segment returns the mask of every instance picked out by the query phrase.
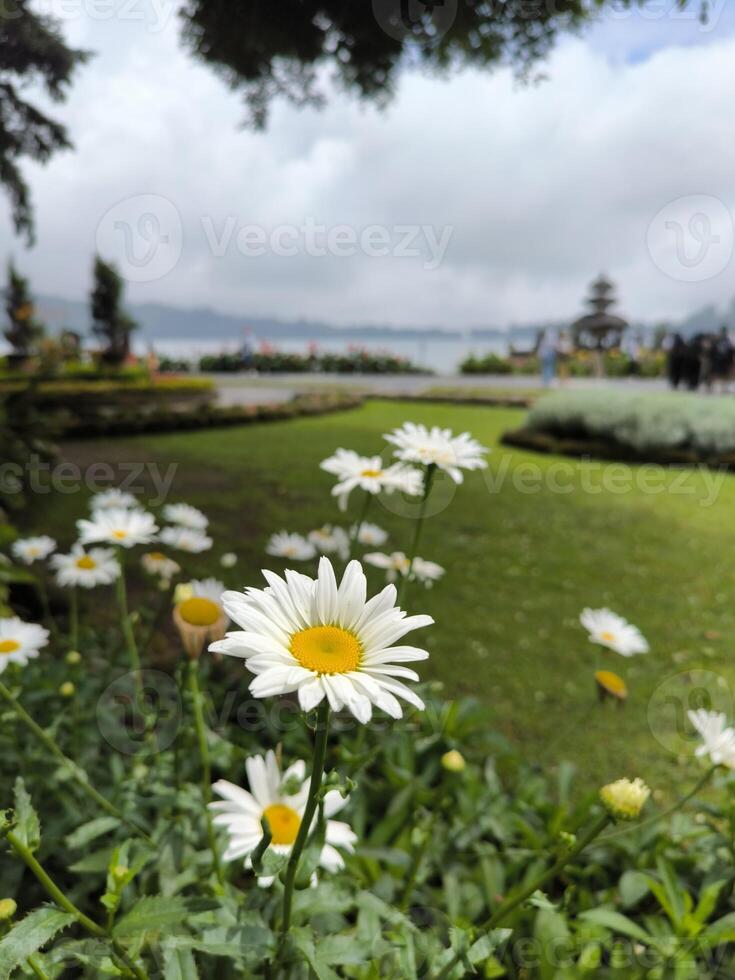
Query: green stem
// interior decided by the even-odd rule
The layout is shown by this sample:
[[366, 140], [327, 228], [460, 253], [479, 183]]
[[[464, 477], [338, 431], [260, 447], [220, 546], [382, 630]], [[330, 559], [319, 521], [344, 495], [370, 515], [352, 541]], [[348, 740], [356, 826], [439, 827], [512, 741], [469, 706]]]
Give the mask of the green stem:
[[[586, 833], [581, 836], [570, 849], [563, 852], [551, 866], [518, 892], [514, 897], [506, 900], [499, 906], [480, 929], [481, 932], [487, 932], [498, 926], [508, 915], [529, 898], [544, 884], [558, 875], [568, 863], [585, 849], [594, 839], [598, 837], [612, 819], [606, 811], [590, 826]], [[443, 980], [450, 975], [455, 966], [461, 961], [460, 955], [455, 955], [437, 975], [436, 980]]]
[[325, 764], [329, 729], [329, 704], [326, 696], [319, 706], [316, 731], [313, 762], [307, 801], [296, 838], [289, 859], [285, 874], [281, 933], [279, 947], [279, 956], [282, 951], [290, 928], [293, 892], [300, 859], [307, 841], [313, 819], [316, 812]]
[[431, 840], [431, 832], [433, 823], [433, 819], [429, 819], [423, 829], [423, 838], [414, 850], [412, 857], [410, 866], [407, 874], [406, 883], [399, 901], [399, 910], [403, 912], [409, 907], [410, 900], [414, 890], [422, 862]]
[[45, 732], [25, 710], [4, 684], [0, 680], [0, 695], [12, 708], [17, 716], [56, 760], [64, 766], [78, 785], [99, 807], [125, 824], [136, 833], [152, 845], [154, 843], [147, 833], [134, 822], [126, 817], [108, 800], [103, 796], [90, 784], [88, 775], [80, 766], [62, 752], [51, 737]]
[[192, 658], [187, 661], [187, 680], [192, 702], [202, 773], [202, 787], [206, 817], [208, 838], [213, 858], [213, 867], [220, 885], [224, 886], [225, 882], [217, 847], [217, 843], [211, 813], [208, 806], [212, 799], [212, 784], [211, 769], [203, 707], [203, 701], [198, 680], [198, 659]]
[[147, 972], [132, 961], [116, 939], [111, 936], [109, 932], [82, 912], [65, 894], [47, 873], [29, 849], [12, 831], [8, 831], [5, 836], [14, 851], [34, 875], [47, 893], [62, 910], [74, 916], [80, 925], [88, 932], [97, 938], [107, 939], [113, 947], [117, 956], [127, 969], [139, 980], [149, 980]]
[[133, 629], [128, 610], [124, 563], [122, 557], [119, 557], [119, 563], [120, 573], [117, 579], [117, 595], [123, 635], [125, 639], [131, 665], [136, 681], [136, 686], [139, 692], [143, 683], [140, 675], [141, 665]]
[[28, 957], [26, 962], [38, 980], [50, 980], [49, 976], [45, 972], [42, 968], [35, 954]]
[[373, 496], [370, 492], [365, 491], [363, 504], [358, 521], [354, 525], [351, 532], [349, 542], [349, 549], [347, 559], [348, 563], [351, 557], [354, 547], [367, 516]]
[[614, 839], [636, 830], [642, 829], [653, 825], [677, 812], [703, 788], [711, 778], [718, 767], [713, 765], [705, 772], [692, 789], [666, 810], [643, 821], [640, 821], [603, 836], [602, 841]]
[[51, 610], [48, 592], [44, 579], [39, 576], [36, 580], [36, 586], [43, 612], [44, 618], [47, 622], [54, 638], [58, 637], [58, 629], [57, 624]]
[[70, 650], [78, 650], [79, 632], [78, 597], [76, 587], [72, 587], [70, 597], [70, 606], [69, 610], [70, 624]]
[[424, 482], [424, 489], [419, 512], [410, 551], [408, 555], [409, 564], [398, 595], [398, 605], [402, 606], [420, 541], [424, 523], [426, 509], [437, 466], [433, 463], [427, 466]]

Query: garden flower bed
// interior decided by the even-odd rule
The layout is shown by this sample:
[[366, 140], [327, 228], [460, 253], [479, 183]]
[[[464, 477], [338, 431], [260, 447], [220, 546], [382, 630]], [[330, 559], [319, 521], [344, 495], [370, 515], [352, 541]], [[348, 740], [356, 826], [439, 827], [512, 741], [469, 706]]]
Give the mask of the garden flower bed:
[[503, 441], [507, 444], [544, 452], [666, 464], [706, 464], [731, 468], [735, 465], [735, 400], [726, 396], [702, 396], [681, 393], [641, 394], [606, 390], [586, 392], [559, 392], [542, 398], [533, 406], [521, 428], [505, 433]]
[[[12, 590], [0, 615], [0, 783], [6, 790], [0, 821], [0, 977], [125, 976], [140, 980], [252, 976], [282, 980], [502, 976], [699, 977], [733, 969], [735, 933], [728, 782], [735, 765], [735, 734], [724, 716], [702, 708], [687, 714], [703, 764], [697, 780], [664, 812], [649, 803], [649, 787], [631, 771], [589, 792], [578, 789], [570, 766], [525, 759], [488, 728], [486, 710], [469, 699], [446, 701], [440, 686], [420, 680], [431, 649], [433, 596], [461, 586], [422, 544], [427, 515], [446, 520], [445, 507], [433, 510], [447, 480], [459, 499], [487, 468], [486, 449], [468, 434], [406, 422], [374, 442], [372, 456], [331, 443], [320, 469], [330, 477], [335, 522], [309, 529], [298, 507], [289, 512], [290, 525], [264, 540], [266, 579], [242, 581], [234, 539], [217, 540], [207, 514], [183, 501], [151, 505], [117, 486], [92, 496], [87, 516], [67, 524], [55, 541], [42, 528], [11, 543], [0, 567], [21, 575], [26, 591]], [[622, 665], [597, 680], [605, 697], [616, 698], [639, 660], [655, 656], [655, 639], [607, 608], [583, 608], [574, 630], [580, 644]], [[409, 516], [389, 533], [375, 522], [378, 500]], [[707, 785], [714, 798], [693, 817], [688, 809]], [[202, 575], [203, 561], [215, 554], [219, 576]], [[48, 586], [67, 600], [49, 611]], [[463, 623], [449, 623], [458, 647], [464, 642]]]

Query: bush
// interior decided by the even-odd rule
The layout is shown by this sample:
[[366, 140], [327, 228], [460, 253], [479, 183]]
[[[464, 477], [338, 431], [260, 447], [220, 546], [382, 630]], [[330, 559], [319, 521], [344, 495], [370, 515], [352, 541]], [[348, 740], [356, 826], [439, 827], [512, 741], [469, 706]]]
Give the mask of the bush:
[[481, 357], [477, 357], [473, 354], [466, 358], [460, 365], [460, 372], [463, 374], [478, 374], [501, 375], [513, 374], [514, 370], [513, 366], [510, 360], [493, 353]]
[[597, 391], [593, 392], [560, 392], [539, 400], [531, 410], [525, 424], [526, 431], [551, 435], [562, 438], [602, 440], [644, 456], [673, 451], [690, 452], [705, 459], [735, 453], [735, 400], [728, 397], [701, 396], [681, 393], [635, 394], [629, 392]]
[[250, 369], [263, 373], [296, 373], [319, 372], [346, 374], [356, 373], [367, 374], [409, 374], [432, 373], [390, 353], [371, 352], [363, 350], [354, 350], [346, 354], [316, 353], [302, 354], [268, 350], [254, 353], [246, 360], [241, 353], [226, 353], [203, 356], [199, 362], [199, 369], [204, 372], [237, 372]]

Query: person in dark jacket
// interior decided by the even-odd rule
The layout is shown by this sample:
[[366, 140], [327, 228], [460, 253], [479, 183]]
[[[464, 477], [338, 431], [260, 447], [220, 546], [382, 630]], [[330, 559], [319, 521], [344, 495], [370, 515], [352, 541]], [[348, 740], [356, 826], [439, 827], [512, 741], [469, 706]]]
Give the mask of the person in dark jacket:
[[687, 356], [687, 345], [680, 333], [675, 333], [668, 351], [667, 360], [667, 374], [669, 382], [672, 388], [677, 389], [684, 379], [685, 373], [685, 367]]

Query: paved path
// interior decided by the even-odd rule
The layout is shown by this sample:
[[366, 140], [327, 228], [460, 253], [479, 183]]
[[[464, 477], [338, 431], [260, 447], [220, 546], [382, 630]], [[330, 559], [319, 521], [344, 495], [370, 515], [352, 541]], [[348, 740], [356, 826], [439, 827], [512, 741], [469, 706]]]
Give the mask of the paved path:
[[[336, 389], [364, 393], [395, 394], [418, 394], [438, 388], [485, 390], [489, 393], [496, 391], [530, 391], [542, 389], [540, 376], [523, 376], [409, 375], [352, 375], [306, 374], [255, 375], [245, 374], [212, 374], [203, 376], [212, 379], [217, 387], [220, 404], [226, 405], [268, 403], [277, 403], [289, 400], [295, 394], [316, 389]], [[664, 379], [568, 379], [563, 387], [574, 390], [607, 388], [613, 390], [656, 391], [667, 390]]]

